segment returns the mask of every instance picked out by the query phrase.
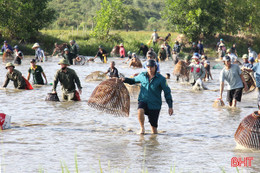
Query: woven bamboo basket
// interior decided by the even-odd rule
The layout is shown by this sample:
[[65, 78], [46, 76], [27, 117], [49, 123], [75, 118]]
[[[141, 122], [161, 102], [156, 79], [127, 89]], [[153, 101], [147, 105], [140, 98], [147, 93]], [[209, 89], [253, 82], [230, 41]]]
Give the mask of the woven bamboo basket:
[[95, 71], [93, 72], [87, 76], [86, 75], [85, 81], [101, 81], [105, 80], [109, 78], [104, 72], [100, 71]]
[[213, 104], [213, 107], [217, 107], [215, 108], [220, 107], [226, 106], [225, 105], [225, 104], [223, 100], [218, 98], [218, 99], [215, 100]]
[[107, 80], [100, 83], [94, 90], [91, 95], [91, 96], [88, 101], [88, 105], [96, 109], [107, 112], [107, 113], [114, 114], [117, 116], [124, 116], [128, 117], [129, 116], [130, 106], [130, 98], [129, 93], [126, 87], [122, 81], [117, 78], [110, 78], [112, 79], [107, 79]]
[[247, 92], [243, 91], [244, 94], [246, 94], [251, 92], [255, 90], [256, 88], [256, 83], [254, 78], [252, 74], [246, 71], [242, 71], [242, 74], [244, 78], [246, 83], [247, 83], [248, 89], [248, 91]]
[[260, 115], [256, 112], [254, 112], [243, 119], [238, 128], [235, 134], [235, 139], [237, 143], [247, 148], [255, 149], [260, 150]]
[[188, 79], [189, 77], [189, 71], [187, 66], [184, 61], [177, 61], [179, 62], [175, 65], [174, 69], [173, 74], [178, 77], [178, 76], [184, 79], [184, 78]]
[[45, 101], [60, 101], [58, 96], [57, 93], [48, 93], [45, 99]]

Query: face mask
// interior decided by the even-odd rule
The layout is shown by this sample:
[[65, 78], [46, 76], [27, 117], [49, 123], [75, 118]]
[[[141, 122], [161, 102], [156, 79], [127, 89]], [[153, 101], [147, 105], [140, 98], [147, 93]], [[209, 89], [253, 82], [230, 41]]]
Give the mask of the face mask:
[[63, 70], [64, 70], [68, 67], [62, 67], [64, 68], [60, 68]]

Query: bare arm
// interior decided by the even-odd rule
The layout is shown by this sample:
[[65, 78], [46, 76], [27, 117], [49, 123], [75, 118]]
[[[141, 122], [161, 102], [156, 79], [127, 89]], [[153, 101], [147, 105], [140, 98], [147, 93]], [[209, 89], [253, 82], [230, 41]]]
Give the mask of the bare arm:
[[27, 78], [28, 82], [30, 79], [30, 73], [28, 73]]
[[222, 97], [224, 86], [224, 82], [221, 82], [220, 85], [220, 99], [222, 99]]
[[44, 72], [42, 72], [43, 77], [44, 76], [46, 83], [47, 85], [47, 80], [46, 76]]

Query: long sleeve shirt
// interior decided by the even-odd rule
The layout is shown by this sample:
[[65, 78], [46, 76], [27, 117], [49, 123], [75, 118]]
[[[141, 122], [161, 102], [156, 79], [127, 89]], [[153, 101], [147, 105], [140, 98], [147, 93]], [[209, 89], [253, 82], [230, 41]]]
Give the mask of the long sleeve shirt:
[[15, 88], [20, 89], [25, 89], [26, 85], [26, 83], [23, 77], [21, 72], [15, 69], [14, 69], [12, 73], [8, 72], [7, 72], [4, 84], [3, 83], [3, 87], [7, 87], [8, 84], [10, 80], [13, 81], [14, 85]]
[[161, 94], [163, 89], [164, 93], [164, 96], [168, 105], [169, 108], [172, 108], [172, 100], [171, 91], [166, 81], [165, 77], [158, 73], [156, 73], [154, 77], [149, 82], [149, 77], [147, 72], [142, 72], [137, 76], [133, 78], [125, 78], [125, 83], [133, 84], [137, 83], [141, 83], [141, 89], [139, 94], [138, 101], [147, 103], [149, 109], [154, 110], [156, 110], [161, 109], [162, 101]]
[[62, 91], [66, 93], [73, 92], [74, 92], [76, 87], [75, 86], [75, 82], [78, 88], [78, 89], [82, 89], [81, 84], [79, 78], [76, 73], [73, 69], [67, 68], [67, 71], [65, 72], [61, 70], [63, 69], [59, 69], [56, 73], [54, 80], [53, 87], [53, 91], [56, 91], [56, 88], [59, 81], [60, 81], [62, 87]]
[[13, 48], [8, 44], [7, 46], [3, 45], [1, 49], [2, 52], [6, 52], [7, 48], [8, 49], [13, 52]]

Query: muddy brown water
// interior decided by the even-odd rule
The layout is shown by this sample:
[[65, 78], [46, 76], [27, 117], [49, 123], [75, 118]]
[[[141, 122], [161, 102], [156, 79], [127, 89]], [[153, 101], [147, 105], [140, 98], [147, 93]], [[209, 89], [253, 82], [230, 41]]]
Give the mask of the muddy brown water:
[[[172, 90], [172, 95], [174, 102], [174, 116], [169, 116], [166, 102], [163, 103], [159, 121], [159, 135], [150, 135], [150, 126], [146, 119], [145, 126], [148, 133], [144, 136], [135, 134], [139, 129], [137, 118], [137, 97], [131, 97], [130, 117], [116, 117], [96, 110], [87, 106], [87, 101], [94, 89], [100, 82], [85, 82], [85, 77], [93, 71], [106, 71], [110, 64], [92, 63], [82, 66], [71, 66], [79, 75], [83, 88], [83, 92], [81, 96], [82, 102], [44, 102], [47, 93], [51, 92], [52, 86], [35, 87], [32, 91], [15, 91], [11, 81], [6, 90], [0, 89], [1, 104], [0, 111], [12, 117], [12, 128], [0, 133], [0, 159], [1, 171], [7, 173], [26, 173], [37, 172], [42, 169], [49, 173], [61, 172], [60, 162], [64, 162], [72, 173], [75, 169], [75, 154], [77, 154], [79, 171], [84, 172], [100, 172], [100, 164], [104, 172], [140, 172], [147, 169], [149, 173], [168, 172], [175, 166], [176, 172], [219, 172], [223, 169], [227, 172], [236, 172], [236, 169], [231, 167], [231, 157], [253, 157], [252, 166], [247, 168], [242, 168], [243, 172], [260, 172], [260, 152], [246, 149], [238, 148], [234, 140], [234, 134], [239, 124], [243, 118], [256, 110], [257, 93], [255, 92], [244, 96], [236, 109], [222, 108], [213, 108], [212, 104], [219, 95], [219, 91], [192, 91], [189, 85], [176, 82], [172, 74], [173, 68], [173, 62], [162, 62], [161, 67], [161, 72], [164, 76], [167, 72], [171, 72], [171, 78], [168, 82]], [[59, 58], [51, 58], [48, 62], [40, 63], [46, 73], [49, 83], [53, 82], [54, 74], [59, 67], [57, 63]], [[116, 66], [120, 72], [128, 76], [143, 70], [141, 69], [132, 69], [123, 64], [121, 59], [111, 58], [116, 61]], [[219, 75], [220, 69], [212, 70], [214, 80], [206, 83], [207, 87], [213, 90], [219, 88]], [[23, 61], [21, 66], [16, 67], [26, 77], [29, 66], [29, 58]], [[4, 64], [0, 63], [0, 82], [2, 86], [6, 71]], [[60, 84], [57, 90], [60, 97]], [[226, 90], [222, 96], [226, 99]]]

